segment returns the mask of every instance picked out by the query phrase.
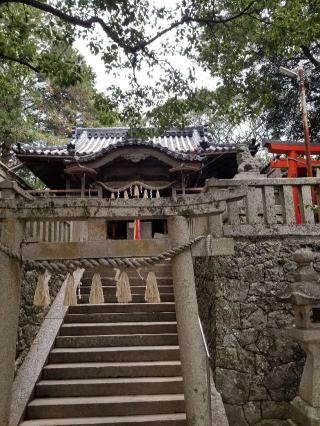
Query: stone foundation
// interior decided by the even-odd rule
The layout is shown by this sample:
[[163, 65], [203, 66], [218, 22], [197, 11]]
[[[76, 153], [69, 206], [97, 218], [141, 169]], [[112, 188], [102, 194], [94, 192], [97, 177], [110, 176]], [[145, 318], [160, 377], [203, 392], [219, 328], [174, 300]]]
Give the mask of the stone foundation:
[[[283, 426], [288, 425], [289, 402], [296, 396], [304, 363], [304, 354], [298, 344], [286, 337], [285, 328], [292, 324], [293, 318], [290, 306], [282, 303], [276, 297], [285, 287], [296, 264], [289, 259], [293, 252], [302, 247], [308, 247], [320, 254], [320, 238], [288, 239], [268, 241], [261, 239], [240, 239], [236, 240], [235, 255], [227, 257], [215, 257], [207, 261], [198, 257], [195, 267], [199, 308], [210, 348], [216, 387], [222, 396], [228, 417], [231, 426], [246, 426], [250, 425], [269, 426]], [[314, 266], [320, 270], [320, 260]]]
[[[35, 271], [27, 271], [24, 275], [22, 282], [21, 293], [21, 298], [19, 318], [17, 343], [16, 350], [16, 371], [20, 367], [30, 348], [33, 341], [36, 336], [45, 317], [49, 309], [50, 308], [33, 307], [33, 299], [38, 277], [38, 273]], [[60, 288], [62, 283], [58, 276], [52, 276], [49, 283], [51, 301], [53, 301], [57, 294]]]

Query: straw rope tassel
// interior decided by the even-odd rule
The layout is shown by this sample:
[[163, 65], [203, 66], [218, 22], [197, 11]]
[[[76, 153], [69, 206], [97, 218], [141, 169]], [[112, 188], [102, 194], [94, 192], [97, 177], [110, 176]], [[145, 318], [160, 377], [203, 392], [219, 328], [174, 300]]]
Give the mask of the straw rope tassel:
[[160, 303], [161, 301], [157, 283], [157, 279], [155, 273], [153, 272], [149, 272], [147, 276], [146, 282], [145, 301], [148, 303]]
[[132, 297], [131, 292], [128, 275], [126, 271], [122, 271], [120, 275], [119, 279], [117, 282], [117, 288], [116, 295], [118, 303], [127, 303], [132, 302]]
[[134, 197], [139, 198], [140, 195], [138, 186], [136, 185], [135, 184], [134, 191]]
[[77, 299], [75, 282], [73, 274], [68, 274], [66, 279], [67, 281], [65, 291], [64, 301], [64, 305], [67, 306], [77, 305]]
[[92, 304], [103, 304], [104, 302], [104, 297], [101, 279], [100, 274], [97, 273], [93, 275], [89, 299], [89, 303]]
[[114, 279], [117, 283], [118, 279], [119, 281], [120, 271], [121, 273], [120, 269], [116, 268], [112, 269], [115, 271], [115, 275]]
[[49, 288], [48, 284], [51, 277], [51, 275], [46, 269], [45, 272], [39, 275], [33, 301], [34, 306], [37, 306], [46, 307], [50, 305], [50, 299]]

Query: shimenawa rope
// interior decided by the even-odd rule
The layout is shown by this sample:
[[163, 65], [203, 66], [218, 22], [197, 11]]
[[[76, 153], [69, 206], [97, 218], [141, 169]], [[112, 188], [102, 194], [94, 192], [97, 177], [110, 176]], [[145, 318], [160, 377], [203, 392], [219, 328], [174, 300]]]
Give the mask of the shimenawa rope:
[[23, 258], [21, 254], [12, 250], [0, 242], [0, 250], [10, 257], [23, 263], [26, 268], [35, 269], [47, 270], [53, 273], [69, 272], [81, 268], [89, 269], [101, 266], [108, 266], [124, 268], [136, 268], [153, 265], [159, 262], [173, 257], [206, 237], [205, 234], [191, 239], [186, 243], [177, 246], [172, 249], [167, 250], [155, 256], [143, 257], [127, 257], [122, 258], [116, 257], [96, 258], [96, 259], [91, 258], [67, 260], [43, 260], [35, 261]]

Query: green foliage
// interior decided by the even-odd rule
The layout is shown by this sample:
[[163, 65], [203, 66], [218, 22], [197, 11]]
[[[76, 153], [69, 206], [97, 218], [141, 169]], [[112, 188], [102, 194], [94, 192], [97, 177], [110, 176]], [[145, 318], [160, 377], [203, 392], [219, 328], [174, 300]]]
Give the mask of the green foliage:
[[2, 147], [2, 159], [8, 162], [10, 155], [10, 148], [12, 144], [44, 140], [49, 143], [56, 144], [66, 143], [73, 126], [80, 124], [84, 126], [116, 125], [120, 121], [114, 105], [102, 94], [96, 92], [92, 73], [82, 62], [81, 66], [87, 69], [82, 69], [82, 81], [70, 86], [60, 86], [53, 81], [40, 79], [32, 74], [20, 74], [18, 65], [4, 65], [0, 67], [0, 140]]
[[[308, 98], [312, 139], [318, 140], [320, 129], [318, 117], [320, 106], [320, 3], [316, 0], [182, 0], [169, 9], [147, 0], [72, 0], [49, 2], [38, 0], [0, 1], [0, 58], [5, 59], [4, 81], [9, 71], [17, 79], [7, 93], [14, 92], [12, 99], [5, 96], [4, 104], [8, 111], [0, 113], [0, 120], [4, 125], [3, 132], [19, 134], [18, 130], [12, 132], [12, 120], [5, 115], [16, 116], [19, 130], [24, 127], [18, 122], [33, 123], [33, 132], [51, 132], [62, 140], [75, 119], [77, 109], [81, 114], [83, 123], [99, 123], [112, 126], [120, 121], [135, 129], [144, 124], [155, 124], [161, 129], [171, 126], [180, 126], [206, 119], [219, 134], [222, 127], [225, 135], [244, 122], [274, 137], [300, 138], [302, 134], [299, 114], [297, 84], [278, 74], [280, 64], [292, 68], [304, 63], [309, 75]], [[82, 60], [72, 48], [74, 39], [83, 38], [93, 53], [101, 56], [109, 73], [130, 69], [130, 90], [125, 91], [119, 86], [113, 88], [109, 98], [93, 92], [93, 78]], [[195, 60], [219, 82], [215, 91], [194, 90], [196, 75], [192, 67], [181, 72], [171, 59], [176, 53]], [[36, 106], [32, 114], [25, 112], [25, 99], [29, 97]], [[114, 111], [121, 105], [121, 115]]]
[[69, 47], [73, 40], [70, 29], [66, 27], [62, 28], [56, 21], [37, 10], [29, 8], [23, 5], [12, 5], [8, 4], [0, 7], [0, 57], [9, 61], [19, 63], [25, 66], [27, 73], [27, 68], [50, 79], [61, 86], [69, 86], [82, 80], [82, 71], [78, 57], [75, 53], [71, 55]]
[[116, 104], [112, 102], [101, 93], [95, 93], [93, 101], [94, 113], [95, 117], [96, 125], [107, 126], [115, 126], [120, 123], [120, 116], [116, 109]]
[[37, 10], [20, 5], [11, 5], [0, 6], [0, 54], [5, 60], [0, 63], [0, 131], [1, 157], [7, 163], [11, 158], [10, 152], [12, 144], [44, 140], [53, 144], [65, 143], [72, 128], [80, 120], [82, 125], [95, 126], [114, 124], [119, 121], [115, 104], [110, 102], [103, 94], [97, 92], [93, 85], [95, 77], [92, 71], [85, 63], [83, 59], [70, 45], [73, 40], [68, 27], [57, 26], [53, 19]]
[[[212, 75], [219, 78], [221, 83], [214, 96], [220, 114], [234, 123], [240, 123], [244, 118], [248, 119], [265, 118], [265, 132], [274, 137], [284, 136], [294, 139], [301, 139], [302, 134], [297, 83], [279, 74], [279, 65], [293, 68], [304, 64], [310, 81], [308, 96], [312, 137], [314, 141], [319, 139], [320, 126], [318, 118], [320, 107], [320, 3], [312, 0], [292, 0], [288, 1], [268, 0], [258, 0], [254, 6], [254, 10], [240, 18], [235, 22], [212, 28], [207, 27], [198, 42], [198, 60], [210, 69]], [[216, 13], [222, 10], [232, 12], [237, 2], [226, 0], [219, 0], [215, 2]], [[198, 6], [203, 14], [212, 12], [212, 4], [199, 1]]]

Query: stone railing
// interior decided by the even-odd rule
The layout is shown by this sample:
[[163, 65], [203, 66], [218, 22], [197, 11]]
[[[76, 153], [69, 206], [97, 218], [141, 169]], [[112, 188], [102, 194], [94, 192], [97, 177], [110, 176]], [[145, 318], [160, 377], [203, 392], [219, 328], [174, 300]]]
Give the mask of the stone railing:
[[32, 221], [26, 221], [25, 230], [25, 242], [69, 242], [73, 241], [72, 234], [73, 226], [72, 222], [60, 221], [39, 221], [36, 220]]
[[25, 192], [32, 197], [39, 198], [43, 198], [62, 197], [81, 198], [85, 197], [90, 198], [102, 198], [102, 192], [101, 187], [97, 189], [87, 189], [83, 190], [79, 189], [57, 190], [51, 190], [47, 189], [41, 190], [29, 190]]
[[223, 224], [224, 234], [228, 236], [245, 235], [271, 235], [272, 231], [282, 234], [303, 234], [307, 228], [309, 233], [319, 233], [319, 214], [312, 208], [318, 204], [320, 184], [320, 178], [266, 179], [257, 179], [251, 180], [218, 180], [212, 179], [208, 181], [207, 190], [211, 192], [221, 192], [225, 191], [231, 195], [235, 191], [242, 190], [245, 194], [241, 200], [227, 200], [226, 212], [223, 216]]
[[270, 179], [257, 176], [252, 179], [238, 180], [224, 180], [212, 179], [208, 180], [206, 187], [197, 194], [148, 199], [110, 199], [55, 197], [32, 197], [29, 193], [23, 201], [24, 191], [9, 187], [9, 183], [1, 183], [5, 186], [0, 188], [0, 214], [7, 218], [11, 216], [26, 220], [27, 226], [26, 239], [33, 241], [64, 242], [86, 240], [76, 236], [77, 232], [71, 225], [72, 222], [85, 221], [90, 218], [112, 220], [127, 220], [137, 217], [148, 219], [164, 219], [177, 214], [188, 217], [190, 236], [201, 235], [209, 233], [216, 237], [257, 236], [300, 235], [319, 235], [319, 219], [320, 215], [314, 207], [318, 204], [320, 179], [312, 178]]

